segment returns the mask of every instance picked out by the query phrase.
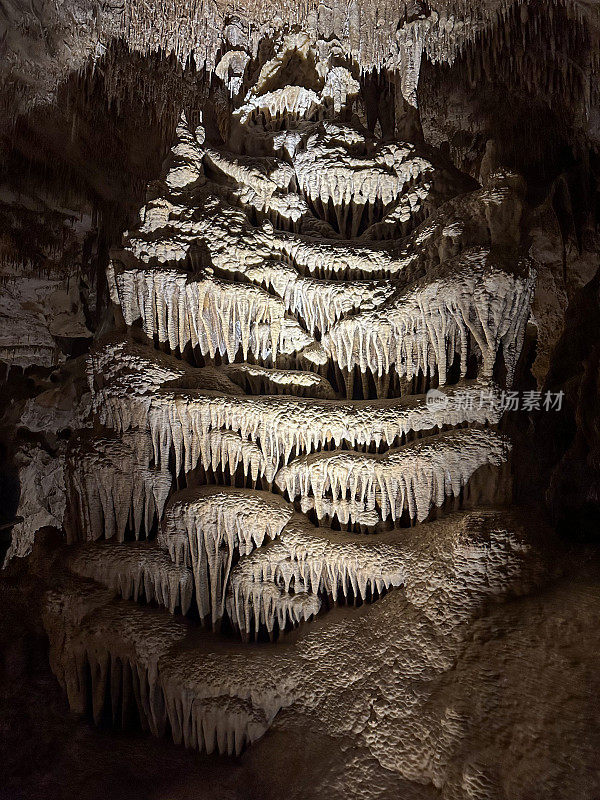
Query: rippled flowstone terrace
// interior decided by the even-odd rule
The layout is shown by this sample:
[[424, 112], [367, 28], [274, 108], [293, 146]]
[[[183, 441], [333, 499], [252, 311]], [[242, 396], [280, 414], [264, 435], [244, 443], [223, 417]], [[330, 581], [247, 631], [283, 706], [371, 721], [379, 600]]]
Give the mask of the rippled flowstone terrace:
[[[361, 89], [351, 67], [299, 34], [285, 40], [244, 98], [239, 93], [246, 62], [238, 49], [225, 54], [216, 71], [237, 100], [234, 114], [220, 122], [228, 147], [209, 146], [202, 121], [192, 127], [183, 112], [164, 176], [150, 186], [139, 224], [112, 255], [107, 277], [120, 329], [95, 345], [87, 360], [94, 424], [71, 439], [67, 461], [69, 546], [61, 553], [62, 577], [46, 596], [44, 620], [50, 638], [52, 666], [74, 710], [123, 725], [134, 714], [148, 731], [206, 751], [237, 754], [267, 731], [282, 708], [315, 714], [329, 732], [349, 729], [383, 766], [416, 780], [435, 780], [444, 766], [423, 753], [439, 720], [429, 717], [409, 682], [449, 668], [460, 629], [487, 600], [525, 591], [538, 571], [527, 526], [504, 506], [511, 499], [511, 440], [504, 432], [500, 393], [516, 379], [537, 273], [523, 246], [524, 185], [519, 176], [499, 170], [477, 189], [414, 143], [388, 141], [368, 132], [352, 109]], [[391, 666], [381, 688], [395, 721], [369, 726], [374, 699], [360, 688], [345, 712], [339, 692], [372, 662]], [[306, 64], [293, 86], [286, 76], [292, 54]], [[333, 607], [361, 606], [363, 613], [338, 619]], [[475, 767], [462, 780], [475, 787], [481, 778]], [[395, 680], [397, 660], [404, 660], [401, 679]], [[460, 736], [448, 720], [446, 737]]]

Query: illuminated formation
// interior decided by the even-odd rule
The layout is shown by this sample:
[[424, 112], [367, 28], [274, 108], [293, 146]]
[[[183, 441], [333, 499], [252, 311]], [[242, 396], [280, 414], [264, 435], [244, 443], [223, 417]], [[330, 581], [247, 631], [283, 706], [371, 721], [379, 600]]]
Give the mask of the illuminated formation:
[[[356, 68], [302, 35], [289, 36], [243, 95], [249, 56], [238, 48], [225, 53], [215, 72], [235, 100], [231, 117], [218, 119], [225, 145], [210, 144], [202, 123], [192, 127], [182, 112], [166, 173], [152, 185], [138, 224], [112, 258], [107, 279], [121, 330], [94, 345], [87, 362], [95, 427], [72, 440], [67, 458], [69, 545], [63, 559], [68, 575], [46, 597], [45, 613], [53, 667], [75, 711], [83, 711], [90, 698], [97, 721], [108, 711], [117, 724], [135, 710], [147, 730], [211, 752], [236, 753], [265, 732], [282, 706], [317, 703], [305, 687], [318, 684], [317, 661], [331, 685], [334, 663], [342, 683], [353, 666], [328, 634], [327, 615], [333, 604], [371, 604], [370, 615], [402, 614], [407, 601], [447, 629], [462, 621], [489, 596], [501, 596], [526, 583], [528, 545], [521, 524], [497, 507], [510, 498], [510, 440], [501, 430], [500, 384], [509, 387], [517, 372], [535, 284], [535, 269], [519, 248], [523, 187], [518, 175], [493, 171], [483, 187], [465, 193], [453, 177], [410, 142], [385, 142], [368, 132], [352, 108], [361, 90]], [[227, 654], [194, 637], [201, 625], [230, 642]], [[279, 656], [280, 645], [267, 643], [303, 623], [302, 635]], [[368, 613], [352, 628], [358, 654], [367, 644]], [[288, 73], [294, 58], [300, 65], [291, 84]], [[250, 652], [239, 640], [263, 642]]]

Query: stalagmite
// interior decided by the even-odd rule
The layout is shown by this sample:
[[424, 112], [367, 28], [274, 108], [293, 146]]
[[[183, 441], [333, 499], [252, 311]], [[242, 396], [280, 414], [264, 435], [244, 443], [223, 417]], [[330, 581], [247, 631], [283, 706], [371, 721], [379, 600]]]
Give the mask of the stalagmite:
[[[201, 96], [186, 94], [173, 145], [159, 178], [151, 183], [138, 219], [110, 255], [107, 276], [116, 330], [95, 342], [86, 361], [93, 429], [71, 437], [67, 454], [68, 540], [43, 603], [54, 671], [79, 714], [90, 704], [97, 723], [108, 713], [123, 724], [136, 712], [144, 729], [206, 752], [236, 754], [265, 733], [282, 707], [319, 721], [318, 736], [344, 738], [354, 729], [367, 756], [400, 772], [391, 749], [379, 745], [381, 702], [371, 693], [347, 729], [337, 727], [329, 691], [361, 696], [363, 684], [394, 700], [398, 718], [419, 701], [419, 691], [402, 689], [407, 668], [424, 684], [454, 662], [452, 647], [480, 604], [526, 585], [528, 549], [518, 523], [494, 510], [467, 511], [480, 502], [502, 503], [509, 492], [511, 441], [502, 433], [503, 399], [517, 371], [535, 286], [535, 266], [526, 253], [526, 190], [520, 176], [484, 163], [481, 188], [421, 143], [393, 141], [394, 130], [410, 130], [423, 54], [439, 60], [457, 52], [461, 26], [454, 15], [413, 2], [399, 14], [384, 3], [380, 19], [361, 20], [356, 3], [269, 10], [269, 37], [236, 13], [220, 20], [229, 31], [217, 54], [206, 20], [223, 10], [182, 9], [181, 30], [156, 37], [175, 43], [175, 58], [187, 50], [183, 37], [200, 26], [207, 41], [193, 40]], [[402, 733], [417, 748], [420, 766], [444, 760], [423, 744], [448, 729], [441, 723], [433, 734], [416, 726]], [[150, 12], [135, 3], [123, 13], [133, 27]], [[380, 627], [355, 641], [354, 632], [376, 617]], [[378, 667], [387, 656], [393, 650], [392, 681]], [[434, 49], [430, 31], [443, 31], [444, 45]], [[247, 644], [282, 637], [285, 646]], [[464, 785], [481, 789], [475, 768]], [[415, 668], [414, 649], [431, 650]], [[366, 607], [329, 612], [334, 603]], [[379, 28], [387, 30], [388, 53], [382, 50]], [[365, 70], [384, 64], [392, 72], [373, 74]], [[308, 33], [295, 24], [310, 14]], [[435, 787], [453, 792], [436, 774]], [[388, 629], [405, 633], [390, 641]]]
[[166, 183], [169, 188], [175, 191], [189, 190], [196, 187], [204, 182], [204, 173], [202, 164], [203, 152], [194, 134], [189, 130], [185, 114], [182, 114], [176, 130], [177, 141], [172, 149], [168, 173], [166, 177]]
[[[210, 752], [233, 753], [263, 735], [279, 710], [297, 700], [308, 709], [321, 696], [314, 678], [327, 669], [328, 691], [348, 688], [362, 657], [364, 643], [343, 624], [347, 635], [330, 639], [331, 628], [316, 630], [282, 650], [216, 648], [198, 641], [189, 626], [161, 611], [113, 601], [111, 593], [70, 578], [44, 597], [44, 622], [50, 638], [51, 663], [74, 711], [82, 712], [90, 700], [97, 720], [107, 711], [116, 723], [124, 722], [135, 708], [144, 727], [159, 736], [168, 722], [175, 742]], [[405, 668], [408, 649], [425, 636], [425, 643], [432, 646], [422, 626], [429, 616], [443, 627], [462, 623], [488, 598], [500, 597], [533, 579], [535, 560], [521, 522], [509, 515], [484, 509], [466, 516], [458, 515], [409, 530], [384, 534], [380, 537], [356, 537], [311, 527], [301, 515], [296, 515], [284, 526], [280, 542], [253, 552], [239, 563], [254, 564], [241, 570], [260, 584], [264, 579], [279, 592], [297, 582], [331, 594], [333, 599], [355, 598], [382, 593], [386, 586], [403, 585], [410, 603], [378, 605], [389, 625], [403, 615], [420, 620], [397, 645]], [[390, 647], [387, 638], [373, 637], [372, 615], [366, 616], [363, 633], [371, 646]], [[419, 686], [424, 679], [422, 662], [416, 664]], [[411, 609], [421, 609], [423, 616], [416, 617]]]
[[[292, 153], [293, 167], [281, 159], [263, 156], [239, 156], [213, 148], [189, 150], [189, 138], [195, 138], [181, 122], [177, 132], [184, 144], [176, 144], [173, 157], [178, 164], [189, 151], [189, 171], [197, 170], [198, 152], [216, 169], [235, 183], [238, 188], [227, 187], [213, 181], [197, 191], [194, 199], [174, 195], [152, 199], [141, 212], [142, 224], [129, 234], [126, 245], [131, 255], [145, 263], [157, 261], [168, 269], [161, 276], [147, 279], [166, 281], [171, 287], [168, 292], [183, 293], [184, 273], [170, 269], [173, 262], [183, 262], [195, 241], [206, 241], [214, 267], [227, 272], [245, 273], [265, 260], [284, 256], [304, 271], [325, 277], [342, 273], [353, 278], [375, 274], [381, 276], [400, 273], [417, 257], [396, 247], [350, 244], [277, 231], [268, 223], [257, 229], [249, 223], [245, 214], [230, 205], [231, 196], [244, 207], [267, 213], [273, 221], [286, 220], [304, 233], [328, 229], [330, 237], [336, 234], [324, 219], [316, 219], [303, 198], [291, 189], [296, 183], [310, 203], [317, 204], [327, 218], [330, 199], [336, 212], [330, 222], [356, 236], [360, 226], [369, 230], [394, 203], [406, 209], [400, 216], [403, 223], [413, 219], [430, 193], [432, 164], [415, 154], [413, 144], [378, 146], [357, 129], [327, 121], [322, 128], [297, 131]], [[131, 314], [129, 294], [136, 293], [129, 289], [113, 290], [113, 300], [124, 302], [126, 320]], [[357, 147], [365, 152], [358, 158], [352, 155]]]

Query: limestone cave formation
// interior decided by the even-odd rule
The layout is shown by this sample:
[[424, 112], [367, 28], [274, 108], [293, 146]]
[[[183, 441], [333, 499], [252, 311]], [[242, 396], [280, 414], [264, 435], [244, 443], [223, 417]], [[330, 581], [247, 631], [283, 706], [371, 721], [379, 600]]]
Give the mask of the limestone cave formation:
[[600, 796], [600, 158], [600, 8], [585, 0], [308, 0], [298, 4], [165, 0], [3, 0], [0, 4], [0, 397], [0, 688], [0, 799], [206, 800], [598, 800]]

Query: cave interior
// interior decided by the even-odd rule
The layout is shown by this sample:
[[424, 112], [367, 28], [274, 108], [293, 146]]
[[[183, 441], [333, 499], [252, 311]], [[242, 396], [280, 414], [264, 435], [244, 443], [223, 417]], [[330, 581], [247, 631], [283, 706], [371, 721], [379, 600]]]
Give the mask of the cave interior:
[[0, 4], [0, 668], [0, 797], [8, 800], [138, 798], [439, 800], [599, 800], [600, 602], [600, 9], [589, 0], [308, 0], [300, 4], [166, 0], [3, 0]]

